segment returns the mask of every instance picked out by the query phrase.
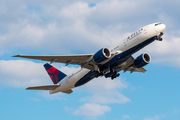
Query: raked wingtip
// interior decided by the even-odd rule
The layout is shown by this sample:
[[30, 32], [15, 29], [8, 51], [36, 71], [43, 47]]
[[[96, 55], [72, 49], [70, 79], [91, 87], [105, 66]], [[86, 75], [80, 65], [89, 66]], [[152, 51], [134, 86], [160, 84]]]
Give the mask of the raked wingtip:
[[13, 55], [15, 56], [11, 56], [14, 57], [20, 57], [20, 55]]

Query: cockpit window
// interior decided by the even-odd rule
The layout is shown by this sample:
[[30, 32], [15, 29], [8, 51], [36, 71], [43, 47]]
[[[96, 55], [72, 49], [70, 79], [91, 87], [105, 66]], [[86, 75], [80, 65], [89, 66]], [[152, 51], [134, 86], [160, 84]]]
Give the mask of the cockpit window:
[[155, 26], [162, 24], [160, 23], [156, 23]]

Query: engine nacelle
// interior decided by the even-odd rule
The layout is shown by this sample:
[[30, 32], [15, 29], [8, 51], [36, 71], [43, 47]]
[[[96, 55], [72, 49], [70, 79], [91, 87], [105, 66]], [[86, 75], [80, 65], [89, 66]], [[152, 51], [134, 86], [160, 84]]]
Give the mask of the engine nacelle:
[[94, 62], [98, 63], [98, 64], [106, 60], [111, 57], [111, 53], [109, 49], [107, 48], [103, 48], [101, 49], [97, 52], [94, 54], [93, 58]]
[[134, 66], [138, 68], [140, 68], [148, 64], [151, 60], [151, 58], [149, 54], [145, 53], [143, 54], [142, 54], [135, 59], [134, 62]]

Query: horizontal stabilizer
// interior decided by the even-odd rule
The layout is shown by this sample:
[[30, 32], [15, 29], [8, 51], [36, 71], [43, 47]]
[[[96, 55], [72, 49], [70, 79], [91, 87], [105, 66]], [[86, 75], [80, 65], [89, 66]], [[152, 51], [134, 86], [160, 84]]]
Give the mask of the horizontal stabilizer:
[[61, 86], [56, 84], [54, 85], [50, 85], [36, 86], [26, 88], [26, 90], [53, 90], [58, 87]]
[[61, 92], [69, 94], [73, 92], [70, 88], [69, 90], [63, 91]]

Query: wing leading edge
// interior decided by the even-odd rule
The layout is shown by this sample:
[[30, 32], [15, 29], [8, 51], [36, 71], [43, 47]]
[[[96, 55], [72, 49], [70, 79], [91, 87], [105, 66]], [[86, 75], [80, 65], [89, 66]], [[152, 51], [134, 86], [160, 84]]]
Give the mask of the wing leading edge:
[[[11, 57], [20, 57], [24, 58], [35, 59], [45, 61], [50, 61], [51, 63], [54, 62], [65, 63], [67, 65], [72, 64], [77, 65], [81, 65], [82, 67], [85, 63], [86, 65], [83, 67], [91, 70], [94, 70], [94, 65], [89, 63], [87, 65], [86, 62], [86, 61], [92, 57], [94, 55], [92, 54], [87, 54], [85, 55], [71, 55], [57, 56], [59, 55], [55, 56], [39, 56], [23, 55], [16, 55]], [[116, 71], [120, 71], [123, 70], [124, 72], [128, 71], [132, 72], [131, 73], [136, 71], [137, 72], [141, 72], [145, 73], [147, 70], [142, 67], [143, 68], [136, 68], [134, 65], [133, 67], [134, 59], [131, 55], [126, 61], [118, 66], [117, 67], [118, 70]]]

